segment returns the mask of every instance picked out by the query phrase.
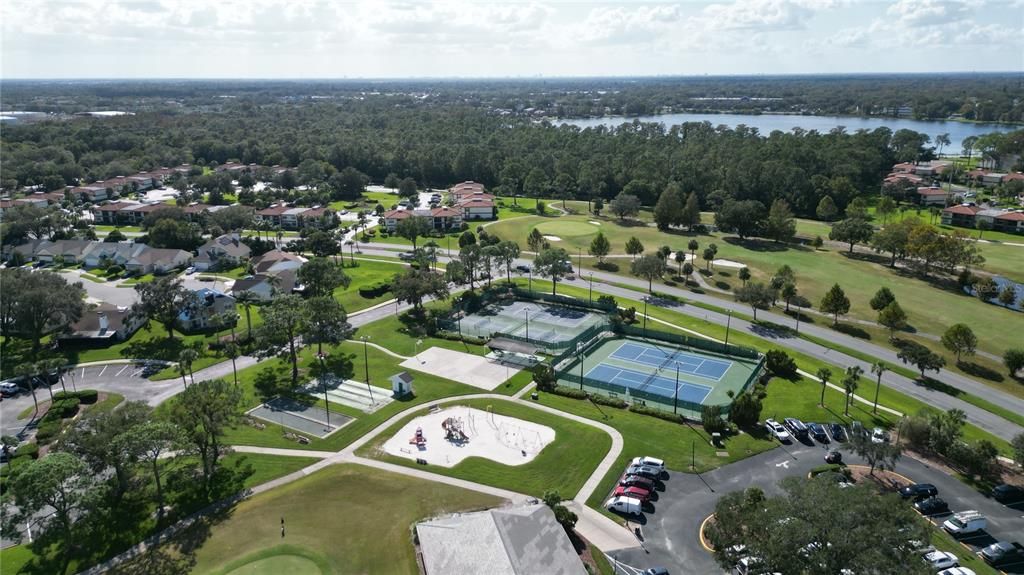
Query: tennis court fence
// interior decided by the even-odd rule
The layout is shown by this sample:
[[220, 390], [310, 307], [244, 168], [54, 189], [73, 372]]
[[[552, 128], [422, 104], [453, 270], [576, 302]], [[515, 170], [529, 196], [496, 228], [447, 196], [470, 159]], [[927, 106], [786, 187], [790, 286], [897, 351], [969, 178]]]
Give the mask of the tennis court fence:
[[[559, 375], [560, 384], [565, 381], [579, 386], [582, 380], [583, 387], [611, 393], [632, 403], [642, 400], [644, 404], [651, 403], [660, 409], [670, 411], [677, 411], [689, 417], [699, 418], [702, 408], [702, 404], [680, 399], [676, 401], [672, 398], [642, 390], [587, 377], [581, 377], [577, 374], [565, 372]], [[723, 404], [722, 408], [727, 412], [729, 406]]]
[[702, 338], [647, 329], [638, 328], [631, 325], [617, 323], [612, 325], [612, 329], [617, 333], [624, 335], [657, 340], [693, 348], [704, 351], [747, 359], [756, 360], [760, 358], [760, 353], [754, 349], [730, 344], [726, 344]]
[[579, 307], [596, 310], [608, 313], [617, 311], [617, 305], [600, 301], [592, 301], [571, 296], [532, 291], [515, 286], [512, 290], [513, 294], [518, 298], [544, 302], [574, 307]]

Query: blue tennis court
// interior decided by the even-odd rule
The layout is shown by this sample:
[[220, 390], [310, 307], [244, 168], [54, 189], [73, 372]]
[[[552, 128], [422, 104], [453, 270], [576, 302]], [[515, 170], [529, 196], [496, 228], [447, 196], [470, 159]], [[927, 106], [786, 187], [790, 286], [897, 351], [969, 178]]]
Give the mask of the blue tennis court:
[[[675, 396], [675, 380], [664, 376], [647, 374], [601, 363], [588, 371], [585, 377], [609, 383], [617, 384], [632, 389], [639, 389], [660, 395], [670, 399]], [[712, 389], [706, 386], [681, 381], [679, 385], [678, 399], [699, 404], [711, 393]]]
[[719, 381], [732, 366], [732, 362], [719, 360], [688, 354], [682, 351], [664, 350], [656, 346], [631, 341], [627, 341], [612, 353], [610, 358], [637, 363], [664, 370], [674, 371], [678, 368], [679, 372]]

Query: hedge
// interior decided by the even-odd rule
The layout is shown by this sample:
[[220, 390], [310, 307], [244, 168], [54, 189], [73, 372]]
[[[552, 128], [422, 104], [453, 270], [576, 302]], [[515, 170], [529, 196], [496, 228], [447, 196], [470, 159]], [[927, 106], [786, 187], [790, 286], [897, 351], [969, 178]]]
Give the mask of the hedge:
[[26, 457], [34, 459], [37, 459], [39, 455], [39, 448], [37, 444], [33, 443], [28, 443], [23, 445], [22, 445], [17, 449], [15, 457], [18, 458], [22, 457]]
[[55, 402], [69, 399], [78, 399], [81, 404], [92, 404], [96, 402], [98, 398], [98, 391], [96, 390], [89, 389], [76, 392], [68, 392], [62, 391], [54, 394], [53, 399]]
[[670, 412], [652, 408], [635, 403], [629, 406], [629, 411], [640, 414], [656, 417], [668, 421], [676, 423], [683, 423], [686, 418], [679, 414], [674, 414]]
[[60, 432], [62, 426], [60, 421], [48, 421], [44, 418], [37, 427], [36, 439], [37, 443], [43, 445], [47, 444], [54, 439], [56, 435]]
[[836, 463], [838, 464], [825, 464], [815, 467], [810, 470], [810, 475], [813, 477], [823, 473], [829, 472], [844, 473], [845, 465]]
[[629, 404], [620, 398], [614, 398], [599, 394], [590, 394], [585, 391], [565, 386], [557, 385], [549, 392], [559, 395], [576, 399], [584, 400], [589, 398], [593, 403], [620, 409], [626, 409]]
[[391, 282], [378, 282], [373, 284], [362, 286], [358, 289], [360, 296], [369, 299], [378, 297], [390, 291], [391, 291]]

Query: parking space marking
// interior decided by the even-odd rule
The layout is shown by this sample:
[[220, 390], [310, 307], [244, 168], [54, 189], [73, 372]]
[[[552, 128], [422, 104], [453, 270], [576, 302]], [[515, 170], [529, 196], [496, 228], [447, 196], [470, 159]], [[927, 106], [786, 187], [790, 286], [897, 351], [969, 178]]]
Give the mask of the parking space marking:
[[789, 464], [789, 460], [784, 460], [780, 462], [775, 464], [776, 467], [780, 467], [786, 469], [788, 469]]
[[104, 373], [107, 368], [107, 365], [104, 365], [101, 370], [97, 376], [98, 377], [102, 377]]
[[119, 370], [115, 376], [116, 377], [120, 377], [125, 370], [129, 369], [130, 365], [131, 364], [127, 364], [120, 370]]
[[84, 381], [85, 378], [86, 368], [83, 367], [82, 369], [81, 376]]

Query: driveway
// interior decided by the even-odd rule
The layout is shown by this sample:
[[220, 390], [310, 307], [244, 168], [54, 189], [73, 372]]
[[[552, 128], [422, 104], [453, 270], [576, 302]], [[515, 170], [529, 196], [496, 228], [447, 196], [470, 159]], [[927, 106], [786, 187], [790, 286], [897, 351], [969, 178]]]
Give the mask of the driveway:
[[[142, 400], [154, 406], [160, 402], [155, 398], [166, 397], [168, 392], [182, 389], [180, 378], [153, 382], [140, 376], [141, 369], [137, 365], [125, 363], [73, 368], [65, 377], [64, 384], [68, 390], [96, 389], [101, 392], [114, 392], [123, 395], [126, 400]], [[5, 398], [0, 404], [0, 432], [4, 435], [21, 436], [27, 431], [26, 427], [31, 423], [31, 416], [22, 420], [17, 419], [18, 414], [33, 404], [32, 395], [26, 391], [13, 398]], [[37, 387], [36, 396], [39, 402], [48, 401], [50, 397], [49, 391], [44, 387]], [[60, 384], [56, 384], [50, 389], [55, 393], [61, 390]]]
[[115, 282], [111, 282], [99, 283], [80, 277], [81, 270], [64, 270], [66, 271], [57, 272], [69, 282], [81, 282], [89, 297], [97, 300], [104, 301], [119, 306], [129, 307], [138, 301], [137, 294], [133, 288], [129, 287], [123, 287], [119, 288]]
[[[811, 469], [823, 463], [824, 449], [820, 446], [812, 447], [795, 442], [700, 475], [672, 472], [665, 482], [666, 488], [654, 503], [655, 512], [646, 514], [641, 526], [648, 553], [641, 549], [628, 549], [610, 553], [614, 559], [630, 566], [641, 569], [663, 565], [673, 573], [722, 573], [709, 552], [704, 549], [698, 539], [699, 528], [705, 518], [713, 513], [718, 498], [729, 492], [757, 486], [770, 495], [782, 493], [777, 483], [788, 476], [805, 477]], [[1014, 510], [980, 494], [954, 478], [909, 457], [903, 457], [895, 468], [897, 472], [915, 481], [933, 483], [953, 511], [976, 509], [988, 518], [988, 533], [997, 540], [1019, 540], [1024, 530], [1024, 507]], [[863, 463], [855, 456], [843, 450], [843, 458], [849, 463]]]

